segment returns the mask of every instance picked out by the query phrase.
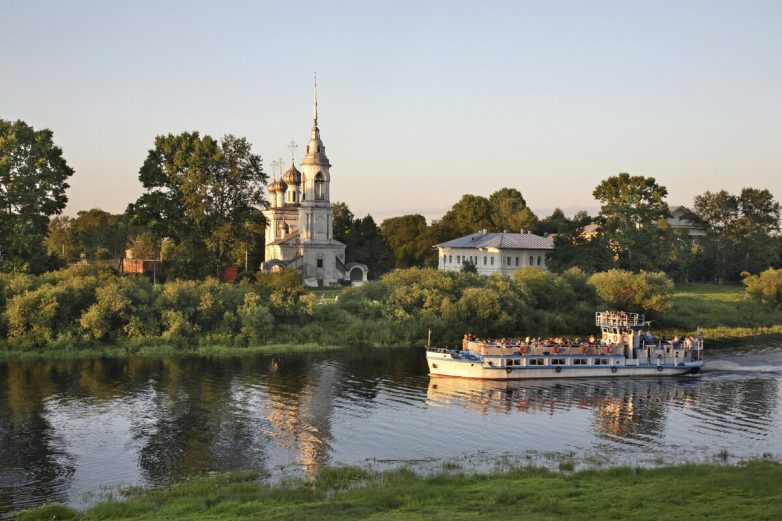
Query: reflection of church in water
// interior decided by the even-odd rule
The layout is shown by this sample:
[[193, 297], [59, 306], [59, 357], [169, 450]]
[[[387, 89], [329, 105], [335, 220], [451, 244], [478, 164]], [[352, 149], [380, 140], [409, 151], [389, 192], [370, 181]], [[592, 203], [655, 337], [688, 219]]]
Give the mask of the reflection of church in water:
[[343, 281], [358, 284], [366, 280], [368, 269], [364, 264], [345, 262], [345, 245], [333, 238], [333, 217], [330, 200], [330, 164], [318, 129], [317, 91], [315, 91], [312, 130], [300, 171], [292, 164], [290, 169], [268, 186], [270, 208], [262, 212], [267, 222], [265, 237], [265, 261], [261, 267], [265, 273], [285, 268], [294, 269], [302, 275], [305, 285], [314, 286], [334, 286]]

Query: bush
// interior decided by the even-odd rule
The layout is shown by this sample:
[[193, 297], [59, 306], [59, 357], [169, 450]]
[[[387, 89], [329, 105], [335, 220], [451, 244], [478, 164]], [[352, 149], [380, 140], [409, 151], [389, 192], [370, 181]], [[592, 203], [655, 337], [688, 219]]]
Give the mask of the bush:
[[782, 269], [774, 269], [770, 268], [756, 275], [744, 273], [742, 282], [745, 287], [745, 295], [752, 300], [775, 307], [782, 307]]
[[610, 308], [629, 311], [662, 312], [666, 311], [672, 307], [673, 281], [662, 272], [641, 272], [637, 275], [625, 270], [613, 269], [606, 272], [595, 273], [588, 280], [588, 284], [593, 287], [602, 304]]
[[271, 336], [274, 324], [274, 318], [268, 307], [261, 303], [261, 297], [256, 293], [250, 292], [245, 294], [243, 303], [238, 310], [238, 314], [241, 324], [241, 333], [247, 337], [254, 340], [266, 340]]

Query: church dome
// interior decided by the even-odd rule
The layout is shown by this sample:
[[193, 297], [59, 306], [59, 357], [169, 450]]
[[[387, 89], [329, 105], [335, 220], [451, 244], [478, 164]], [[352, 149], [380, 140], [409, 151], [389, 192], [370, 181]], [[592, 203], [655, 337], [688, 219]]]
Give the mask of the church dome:
[[293, 185], [297, 186], [301, 184], [301, 180], [302, 176], [301, 172], [296, 169], [293, 164], [290, 169], [283, 174], [282, 180], [289, 186]]
[[268, 184], [268, 189], [269, 193], [282, 192], [287, 191], [287, 184], [281, 180], [274, 180], [269, 186]]

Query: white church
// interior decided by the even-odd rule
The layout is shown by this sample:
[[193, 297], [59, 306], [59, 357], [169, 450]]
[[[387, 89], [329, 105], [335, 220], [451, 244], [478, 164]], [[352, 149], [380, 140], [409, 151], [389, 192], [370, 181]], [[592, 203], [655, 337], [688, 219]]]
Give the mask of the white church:
[[296, 270], [301, 274], [305, 285], [313, 287], [336, 286], [347, 282], [356, 285], [366, 282], [368, 270], [366, 265], [358, 263], [345, 263], [345, 244], [333, 239], [333, 217], [330, 199], [330, 164], [318, 129], [317, 84], [314, 98], [313, 121], [310, 138], [299, 171], [293, 163], [280, 179], [275, 179], [268, 187], [270, 207], [262, 213], [266, 219], [265, 244], [265, 259], [260, 268], [267, 273], [286, 268]]

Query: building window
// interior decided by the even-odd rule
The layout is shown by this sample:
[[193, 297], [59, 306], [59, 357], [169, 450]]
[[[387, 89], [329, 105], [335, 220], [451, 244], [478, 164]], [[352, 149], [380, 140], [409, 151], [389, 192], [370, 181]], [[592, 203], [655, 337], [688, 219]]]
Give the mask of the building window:
[[507, 257], [506, 260], [506, 265], [509, 266], [511, 265], [511, 257]]
[[457, 264], [461, 264], [461, 256], [457, 255]]
[[451, 264], [452, 262], [452, 257], [450, 254], [448, 257], [448, 263]]
[[540, 266], [541, 264], [541, 256], [538, 256], [537, 259], [537, 265]]
[[487, 257], [485, 256], [483, 256], [483, 265], [485, 266], [487, 263]]
[[316, 264], [317, 268], [323, 268], [323, 260], [322, 258], [318, 258], [316, 261]]
[[445, 254], [443, 257], [443, 264], [444, 266], [447, 262], [447, 257]]
[[324, 200], [324, 179], [323, 174], [319, 172], [315, 177], [315, 200]]
[[530, 256], [529, 259], [529, 264], [531, 267], [534, 263], [534, 259], [533, 256]]
[[519, 264], [520, 260], [518, 256], [516, 256], [515, 259], [515, 266], [519, 266]]
[[493, 267], [494, 263], [494, 257], [492, 257], [494, 256], [490, 257], [490, 263]]

